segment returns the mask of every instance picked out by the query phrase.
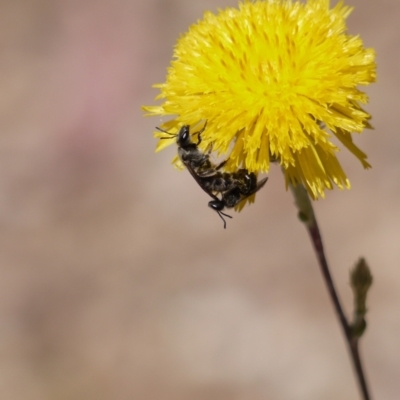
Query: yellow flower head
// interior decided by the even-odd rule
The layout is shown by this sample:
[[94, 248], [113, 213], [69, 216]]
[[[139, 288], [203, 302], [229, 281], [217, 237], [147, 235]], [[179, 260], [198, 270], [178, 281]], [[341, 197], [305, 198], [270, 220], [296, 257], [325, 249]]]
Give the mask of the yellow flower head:
[[[361, 108], [360, 103], [367, 103], [368, 97], [356, 87], [374, 82], [376, 74], [375, 55], [373, 49], [365, 49], [360, 38], [346, 33], [345, 20], [352, 10], [341, 2], [330, 10], [328, 0], [310, 0], [305, 4], [288, 0], [266, 0], [240, 3], [238, 8], [228, 8], [215, 15], [206, 11], [202, 20], [191, 26], [188, 32], [179, 38], [165, 83], [157, 85], [161, 92], [162, 105], [143, 108], [152, 115], [173, 115], [173, 119], [164, 124], [162, 128], [176, 131], [184, 124], [198, 126], [207, 120], [207, 127], [202, 136], [204, 149], [210, 146], [220, 154], [230, 154], [225, 169], [230, 172], [243, 167], [254, 173], [268, 172], [271, 161], [279, 160], [285, 173], [287, 183], [303, 183], [314, 199], [324, 195], [324, 189], [332, 189], [334, 182], [339, 188], [350, 187], [349, 182], [336, 157], [337, 148], [331, 141], [332, 134], [368, 168], [365, 154], [354, 145], [351, 132], [362, 132], [369, 124], [370, 115]], [[158, 149], [174, 141], [161, 140]]]

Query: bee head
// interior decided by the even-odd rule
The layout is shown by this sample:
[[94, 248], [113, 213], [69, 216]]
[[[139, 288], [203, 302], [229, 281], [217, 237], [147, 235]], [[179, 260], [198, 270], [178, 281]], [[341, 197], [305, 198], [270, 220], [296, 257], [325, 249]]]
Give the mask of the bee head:
[[233, 217], [229, 215], [222, 212], [225, 206], [225, 204], [223, 200], [220, 200], [216, 198], [216, 199], [209, 202], [208, 205], [211, 208], [217, 212], [219, 216], [222, 220], [224, 224], [224, 229], [226, 229], [226, 222], [223, 216], [230, 218], [232, 218]]
[[177, 143], [180, 147], [184, 147], [191, 143], [190, 130], [190, 126], [188, 125], [183, 125], [179, 132], [177, 136]]

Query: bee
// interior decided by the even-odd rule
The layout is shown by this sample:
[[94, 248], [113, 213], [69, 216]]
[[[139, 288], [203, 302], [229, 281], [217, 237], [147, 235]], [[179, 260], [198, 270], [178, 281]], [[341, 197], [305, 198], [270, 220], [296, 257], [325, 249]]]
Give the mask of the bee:
[[[176, 141], [178, 148], [178, 155], [180, 159], [192, 175], [194, 172], [197, 176], [204, 177], [208, 177], [214, 175], [218, 170], [224, 166], [227, 160], [215, 166], [210, 159], [211, 148], [209, 152], [205, 153], [198, 147], [202, 140], [201, 134], [205, 131], [207, 121], [204, 126], [200, 131], [190, 134], [190, 125], [183, 125], [177, 134], [173, 134], [158, 127], [156, 129], [173, 137], [176, 137]], [[197, 143], [192, 141], [191, 136], [195, 136], [196, 134], [198, 138]], [[163, 137], [160, 139], [170, 139], [167, 137]]]
[[[258, 182], [255, 173], [250, 173], [245, 169], [239, 169], [238, 171], [230, 173], [219, 171], [226, 164], [227, 160], [216, 165], [211, 162], [210, 157], [211, 149], [206, 154], [198, 147], [202, 140], [201, 135], [206, 129], [207, 121], [204, 126], [200, 131], [190, 134], [190, 125], [183, 125], [177, 134], [174, 134], [157, 127], [156, 129], [173, 137], [176, 137], [176, 141], [178, 148], [178, 156], [200, 187], [213, 199], [207, 205], [217, 212], [224, 224], [224, 229], [226, 229], [226, 222], [223, 217], [233, 218], [231, 216], [223, 212], [224, 208], [232, 208], [256, 192], [264, 186], [268, 178], [262, 180]], [[192, 141], [191, 136], [197, 135], [197, 143]], [[169, 139], [167, 136], [160, 139]], [[216, 195], [221, 194], [221, 199]]]
[[232, 208], [239, 204], [242, 201], [254, 194], [264, 186], [268, 179], [267, 177], [259, 181], [254, 173], [250, 173], [245, 169], [239, 169], [238, 171], [231, 174], [236, 181], [235, 185], [229, 189], [221, 193], [221, 199], [217, 198], [209, 201], [208, 206], [217, 212], [224, 224], [224, 229], [226, 229], [226, 222], [223, 216], [232, 217], [227, 214], [223, 213], [224, 208]]

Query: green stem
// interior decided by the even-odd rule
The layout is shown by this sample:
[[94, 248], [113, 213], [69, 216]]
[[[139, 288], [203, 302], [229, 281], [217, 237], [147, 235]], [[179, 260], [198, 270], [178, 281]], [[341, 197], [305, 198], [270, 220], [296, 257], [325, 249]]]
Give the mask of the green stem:
[[346, 339], [355, 372], [359, 385], [363, 400], [371, 400], [362, 364], [359, 353], [358, 342], [358, 338], [352, 336], [352, 330], [344, 312], [334, 284], [326, 258], [320, 231], [318, 225], [309, 196], [303, 185], [299, 184], [295, 186], [290, 185], [297, 206], [299, 210], [299, 218], [305, 225], [307, 229], [313, 245], [327, 289]]

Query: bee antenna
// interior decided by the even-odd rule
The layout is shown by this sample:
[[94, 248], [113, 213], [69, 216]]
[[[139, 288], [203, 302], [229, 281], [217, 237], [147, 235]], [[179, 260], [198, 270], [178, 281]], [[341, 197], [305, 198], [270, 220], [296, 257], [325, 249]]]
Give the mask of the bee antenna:
[[218, 214], [222, 220], [224, 224], [224, 229], [226, 229], [226, 220], [222, 217], [224, 216], [230, 218], [231, 218], [233, 217], [229, 215], [224, 213], [221, 211], [217, 211]]
[[[178, 134], [174, 134], [162, 129], [158, 127], [155, 128], [161, 132], [165, 133], [173, 137], [176, 137], [177, 135]], [[162, 137], [159, 139], [170, 139], [172, 138], [166, 137]]]

